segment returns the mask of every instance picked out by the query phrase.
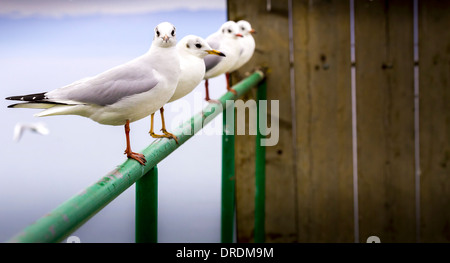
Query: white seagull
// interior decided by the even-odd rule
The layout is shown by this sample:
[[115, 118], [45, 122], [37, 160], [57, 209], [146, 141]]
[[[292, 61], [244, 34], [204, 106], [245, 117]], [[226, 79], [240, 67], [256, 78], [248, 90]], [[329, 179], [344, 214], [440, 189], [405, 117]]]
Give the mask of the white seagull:
[[14, 128], [13, 140], [17, 142], [20, 140], [22, 136], [25, 131], [28, 131], [43, 135], [47, 135], [49, 134], [49, 130], [45, 124], [43, 123], [37, 122], [39, 123], [17, 123]]
[[177, 50], [180, 57], [180, 61], [181, 75], [175, 92], [169, 102], [171, 102], [183, 97], [192, 91], [203, 79], [205, 75], [205, 64], [203, 60], [208, 54], [224, 57], [226, 55], [219, 50], [213, 49], [203, 38], [193, 35], [188, 35], [179, 41], [177, 45]]
[[[192, 35], [188, 35], [181, 39], [177, 44], [177, 51], [179, 55], [180, 61], [181, 74], [175, 91], [171, 98], [168, 102], [172, 102], [181, 98], [188, 94], [203, 80], [205, 73], [205, 64], [203, 60], [208, 54], [220, 56], [225, 56], [222, 52], [212, 49], [204, 39], [198, 36]], [[165, 128], [165, 123], [163, 113], [164, 109], [160, 108], [161, 114], [162, 128], [161, 130], [165, 135], [169, 134]], [[153, 124], [154, 112], [151, 116], [152, 119], [150, 133], [154, 138], [163, 137], [167, 137], [163, 135], [158, 135], [153, 132]], [[173, 138], [177, 141], [176, 136], [172, 134]]]
[[241, 49], [239, 57], [237, 61], [233, 67], [228, 71], [229, 73], [234, 71], [238, 69], [248, 62], [251, 58], [253, 55], [255, 48], [255, 41], [252, 35], [252, 34], [256, 32], [251, 26], [250, 22], [243, 20], [241, 20], [237, 22], [239, 29], [240, 35], [241, 33], [243, 37], [238, 39], [240, 40], [239, 41]]
[[[238, 25], [233, 21], [228, 21], [223, 24], [219, 30], [206, 38], [207, 43], [213, 48], [222, 52], [226, 55], [226, 57], [208, 56], [204, 58], [206, 69], [205, 78], [204, 76], [205, 82], [206, 96], [205, 100], [210, 101], [209, 94], [209, 88], [208, 79], [213, 78], [220, 75], [228, 72], [234, 65], [237, 61], [239, 57], [240, 51], [240, 45], [238, 39], [243, 36], [239, 32]], [[237, 93], [229, 87], [229, 78], [228, 73], [226, 77], [227, 85], [227, 90], [232, 92], [235, 94]]]
[[8, 97], [7, 100], [16, 100], [25, 102], [7, 106], [11, 108], [37, 108], [46, 109], [34, 116], [67, 115], [78, 115], [89, 118], [101, 124], [110, 125], [125, 125], [126, 145], [125, 153], [127, 157], [135, 160], [144, 166], [146, 162], [143, 154], [132, 152], [129, 137], [129, 123], [139, 120], [153, 113], [162, 107], [173, 96], [180, 74], [180, 63], [176, 48], [175, 27], [170, 23], [164, 22], [155, 27], [153, 40], [149, 51], [142, 56], [92, 77], [86, 78], [52, 91], [21, 96]]

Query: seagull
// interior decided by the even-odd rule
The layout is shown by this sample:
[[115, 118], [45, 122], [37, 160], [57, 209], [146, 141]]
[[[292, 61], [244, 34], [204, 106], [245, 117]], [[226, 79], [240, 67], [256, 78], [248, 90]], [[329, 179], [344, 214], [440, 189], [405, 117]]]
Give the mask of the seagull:
[[89, 118], [101, 124], [117, 126], [124, 125], [126, 138], [126, 148], [125, 153], [128, 158], [138, 161], [141, 165], [145, 165], [146, 160], [143, 154], [132, 152], [130, 144], [130, 123], [146, 117], [161, 108], [173, 96], [180, 74], [179, 57], [176, 50], [176, 43], [175, 28], [170, 22], [162, 22], [154, 28], [154, 37], [149, 51], [143, 55], [128, 62], [108, 70], [95, 76], [82, 79], [63, 87], [47, 92], [37, 93], [28, 95], [7, 97], [6, 100], [17, 100], [23, 102], [7, 106], [11, 108], [32, 108], [45, 109], [34, 116], [71, 115], [78, 115]]
[[[181, 74], [175, 91], [168, 103], [180, 99], [188, 94], [203, 80], [205, 73], [205, 64], [203, 60], [208, 54], [220, 56], [225, 56], [222, 52], [212, 49], [204, 39], [198, 36], [192, 35], [187, 35], [177, 43], [177, 51], [179, 55], [180, 61]], [[162, 128], [161, 130], [165, 135], [170, 134], [166, 131], [164, 118], [162, 112], [164, 111], [163, 106], [160, 110], [162, 119]], [[153, 129], [153, 124], [154, 112], [151, 116], [151, 125], [150, 134], [156, 138], [165, 136], [154, 134]], [[178, 143], [176, 136], [174, 134], [173, 137]]]
[[[204, 58], [206, 69], [205, 78], [204, 76], [205, 82], [206, 95], [205, 100], [208, 101], [212, 101], [209, 97], [209, 88], [208, 79], [213, 78], [220, 75], [228, 72], [234, 65], [239, 58], [240, 50], [240, 45], [238, 39], [239, 37], [243, 37], [239, 32], [238, 25], [233, 21], [226, 21], [221, 27], [218, 31], [212, 34], [206, 38], [207, 43], [213, 48], [222, 52], [227, 56], [225, 58], [218, 57], [208, 56]], [[230, 88], [229, 83], [229, 79], [227, 76], [227, 90], [234, 93], [236, 96], [236, 91]]]
[[256, 32], [251, 26], [250, 22], [243, 20], [241, 20], [237, 22], [239, 29], [240, 34], [244, 37], [238, 39], [240, 40], [239, 41], [241, 48], [240, 54], [238, 59], [234, 66], [227, 72], [232, 72], [238, 69], [248, 62], [251, 58], [253, 55], [255, 48], [255, 41], [252, 35], [252, 34]]
[[18, 123], [15, 125], [13, 139], [14, 141], [18, 142], [21, 138], [24, 132], [28, 130], [29, 131], [43, 135], [47, 135], [49, 134], [49, 130], [45, 124], [40, 122], [36, 123]]
[[203, 60], [208, 54], [225, 57], [225, 54], [220, 51], [211, 48], [209, 44], [202, 38], [194, 35], [188, 35], [179, 41], [177, 45], [177, 50], [180, 57], [180, 61], [181, 75], [175, 92], [169, 102], [171, 102], [183, 97], [192, 91], [203, 79], [205, 75], [205, 64]]

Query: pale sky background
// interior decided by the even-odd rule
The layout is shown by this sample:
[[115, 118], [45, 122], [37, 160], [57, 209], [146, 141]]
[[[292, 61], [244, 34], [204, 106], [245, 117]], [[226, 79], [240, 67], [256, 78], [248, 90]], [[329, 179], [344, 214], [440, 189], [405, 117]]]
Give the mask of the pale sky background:
[[[153, 35], [153, 29], [159, 22], [168, 21], [176, 25], [178, 41], [187, 34], [195, 34], [205, 38], [219, 28], [226, 19], [226, 0], [126, 1], [76, 0], [66, 1], [48, 0], [34, 1], [0, 0], [0, 116], [3, 126], [0, 132], [0, 153], [3, 170], [0, 176], [0, 242], [4, 242], [24, 228], [88, 186], [92, 184], [124, 161], [125, 138], [123, 126], [111, 126], [101, 125], [89, 119], [77, 116], [32, 117], [40, 110], [26, 109], [7, 109], [10, 102], [3, 99], [8, 96], [49, 91], [85, 77], [92, 76], [119, 64], [126, 62], [146, 52], [150, 46]], [[220, 187], [221, 165], [221, 136], [213, 133], [220, 133], [222, 117], [218, 116], [209, 126], [209, 135], [204, 133], [191, 139], [159, 164], [159, 242], [220, 242]], [[132, 186], [73, 234], [79, 237], [82, 242], [134, 242], [134, 201], [135, 187]], [[148, 134], [150, 119], [146, 118], [131, 124], [131, 142], [133, 151], [141, 151], [154, 140]], [[14, 125], [18, 122], [44, 122], [51, 131], [48, 136], [26, 133], [18, 143], [12, 141]], [[189, 115], [193, 115], [201, 107], [198, 103], [204, 97], [204, 82], [183, 100], [193, 107]], [[211, 80], [211, 98], [217, 98], [225, 92], [225, 78], [221, 76]], [[169, 127], [178, 114], [176, 105], [169, 104], [166, 108], [166, 119]], [[158, 113], [156, 126], [161, 127]]]

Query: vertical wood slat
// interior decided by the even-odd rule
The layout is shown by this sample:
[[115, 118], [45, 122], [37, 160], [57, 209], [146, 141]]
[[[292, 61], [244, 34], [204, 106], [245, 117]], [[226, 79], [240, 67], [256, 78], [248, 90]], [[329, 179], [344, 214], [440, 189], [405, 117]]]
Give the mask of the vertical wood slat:
[[299, 242], [353, 242], [353, 203], [351, 105], [350, 72], [350, 42], [349, 5], [348, 1], [338, 1], [294, 1], [294, 20], [295, 66], [297, 118], [297, 138], [298, 152], [297, 163], [298, 185], [298, 206]]
[[420, 91], [419, 104], [420, 136], [421, 196], [421, 242], [450, 242], [450, 237], [450, 116], [450, 32], [449, 28], [450, 22], [450, 1], [422, 0], [419, 3], [419, 87]]
[[413, 10], [412, 1], [368, 1], [356, 0], [355, 5], [356, 80], [358, 145], [358, 161], [360, 242], [365, 242], [368, 237], [374, 235], [379, 237], [382, 242], [415, 242], [414, 147], [414, 125], [413, 52]]
[[[254, 199], [256, 194], [255, 183], [255, 150], [256, 146], [254, 138], [248, 135], [235, 136], [235, 167], [236, 185], [235, 189], [236, 193], [236, 223], [237, 241], [246, 243], [254, 241], [255, 204]], [[250, 98], [255, 98], [256, 91], [252, 90], [242, 99], [246, 100]], [[246, 125], [248, 125], [247, 117], [246, 119]]]
[[[267, 100], [280, 100], [279, 119], [280, 127], [278, 145], [266, 148], [266, 203], [265, 238], [266, 242], [297, 242], [296, 216], [297, 218], [295, 203], [296, 199], [294, 163], [292, 149], [292, 121], [289, 79], [288, 21], [287, 12], [287, 0], [271, 1], [272, 9], [269, 13], [266, 9], [267, 4], [266, 0], [250, 0], [246, 1], [228, 0], [228, 7], [229, 19], [237, 21], [241, 19], [248, 20], [257, 32], [254, 36], [256, 41], [256, 50], [252, 60], [232, 75], [236, 78], [241, 78], [249, 71], [260, 66], [266, 66], [269, 70], [267, 78]], [[255, 150], [254, 136], [236, 136], [236, 177], [238, 242], [253, 242], [255, 184], [254, 177]], [[256, 99], [254, 91], [247, 99]], [[268, 109], [270, 120], [270, 102]]]

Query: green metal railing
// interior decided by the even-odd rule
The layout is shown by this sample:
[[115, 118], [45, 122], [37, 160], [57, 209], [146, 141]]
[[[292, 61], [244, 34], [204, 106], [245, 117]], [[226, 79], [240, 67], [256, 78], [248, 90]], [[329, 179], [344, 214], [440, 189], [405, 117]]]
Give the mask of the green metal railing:
[[222, 151], [222, 179], [221, 184], [222, 188], [221, 197], [222, 202], [221, 209], [221, 243], [229, 243], [233, 242], [234, 225], [235, 205], [235, 150], [234, 145], [235, 141], [234, 136], [234, 129], [230, 132], [231, 128], [229, 123], [227, 123], [227, 111], [231, 110], [233, 115], [235, 115], [235, 108], [226, 108], [223, 117]]
[[[178, 137], [179, 145], [173, 140], [156, 140], [141, 152], [147, 160], [146, 166], [142, 166], [134, 160], [128, 160], [95, 183], [63, 203], [46, 215], [27, 227], [8, 241], [29, 243], [34, 242], [59, 242], [68, 236], [129, 187], [136, 183], [136, 242], [157, 242], [157, 179], [158, 175], [156, 165], [185, 142], [226, 108], [226, 101], [236, 99], [233, 93], [228, 92], [219, 99], [222, 105], [211, 103], [201, 112], [195, 115], [173, 132]], [[234, 143], [234, 135], [229, 135], [224, 132], [223, 139], [222, 184], [222, 227], [221, 238], [222, 242], [233, 242], [235, 206]], [[259, 146], [257, 141], [256, 167], [256, 182], [255, 229], [255, 242], [264, 242], [264, 147]], [[261, 83], [258, 89], [258, 99], [264, 99], [266, 86], [263, 72], [258, 70], [232, 87], [237, 93], [237, 98], [248, 92], [251, 88]], [[259, 128], [257, 138], [261, 138]], [[228, 127], [224, 126], [224, 131]]]
[[254, 242], [259, 243], [265, 242], [265, 147], [261, 145], [261, 141], [265, 136], [266, 132], [261, 129], [265, 129], [266, 125], [260, 125], [261, 117], [260, 119], [261, 114], [265, 119], [267, 116], [267, 112], [262, 112], [262, 108], [258, 107], [261, 100], [267, 100], [267, 84], [265, 81], [260, 83], [257, 94], [257, 132], [256, 139], [255, 168], [255, 183], [256, 187], [255, 192], [255, 203]]

